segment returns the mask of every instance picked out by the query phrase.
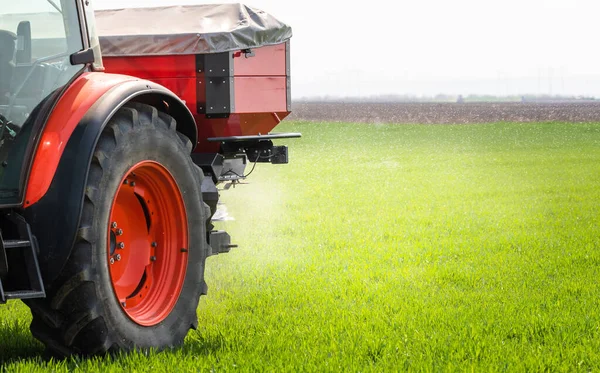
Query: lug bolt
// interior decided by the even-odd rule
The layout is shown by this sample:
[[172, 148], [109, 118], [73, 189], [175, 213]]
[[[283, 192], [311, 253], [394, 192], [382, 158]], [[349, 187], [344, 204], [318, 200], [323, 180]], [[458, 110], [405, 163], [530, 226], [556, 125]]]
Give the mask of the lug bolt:
[[152, 262], [156, 261], [157, 260], [156, 256], [151, 256], [150, 259]]
[[116, 235], [122, 235], [123, 234], [123, 230], [122, 229], [118, 229], [116, 232]]
[[117, 245], [118, 248], [120, 249], [124, 249], [125, 245], [124, 242], [119, 242]]
[[157, 247], [157, 242], [152, 242], [151, 246], [153, 247]]
[[116, 260], [119, 261], [121, 260], [121, 258], [120, 254], [117, 254], [116, 256]]
[[126, 185], [129, 183], [127, 179], [125, 179], [124, 182], [125, 186]]
[[124, 302], [121, 303], [122, 307], [126, 308], [124, 307], [126, 307], [126, 303]]
[[111, 226], [113, 229], [117, 228], [117, 222], [113, 222], [112, 221]]
[[111, 265], [114, 264], [115, 261], [114, 258], [110, 258], [110, 263]]
[[135, 181], [131, 181], [130, 186], [134, 187], [136, 185]]

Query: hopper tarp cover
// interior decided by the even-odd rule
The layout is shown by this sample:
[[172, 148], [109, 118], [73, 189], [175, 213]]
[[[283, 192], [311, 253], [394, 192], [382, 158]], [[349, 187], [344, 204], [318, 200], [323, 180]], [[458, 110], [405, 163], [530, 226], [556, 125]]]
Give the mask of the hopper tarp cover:
[[290, 27], [263, 11], [240, 4], [208, 4], [206, 5], [176, 6], [145, 8], [136, 8], [109, 10], [99, 10], [95, 13], [102, 54], [108, 56], [171, 55], [217, 53], [283, 43], [292, 37], [292, 31]]

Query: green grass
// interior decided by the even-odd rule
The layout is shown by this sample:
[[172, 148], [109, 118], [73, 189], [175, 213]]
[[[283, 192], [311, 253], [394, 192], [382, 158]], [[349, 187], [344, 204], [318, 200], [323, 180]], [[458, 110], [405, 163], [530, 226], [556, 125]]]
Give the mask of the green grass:
[[278, 131], [303, 131], [303, 139], [284, 141], [290, 148], [290, 165], [259, 165], [247, 183], [221, 194], [235, 220], [218, 224], [229, 231], [240, 248], [207, 260], [208, 296], [201, 299], [198, 330], [190, 333], [182, 350], [86, 360], [80, 359], [47, 362], [35, 357], [43, 351], [28, 333], [29, 311], [17, 301], [0, 307], [0, 366], [9, 371], [37, 370], [124, 371], [271, 371], [275, 372], [372, 371], [600, 371], [600, 124], [571, 124], [557, 123], [424, 126], [344, 124], [290, 122], [281, 125]]

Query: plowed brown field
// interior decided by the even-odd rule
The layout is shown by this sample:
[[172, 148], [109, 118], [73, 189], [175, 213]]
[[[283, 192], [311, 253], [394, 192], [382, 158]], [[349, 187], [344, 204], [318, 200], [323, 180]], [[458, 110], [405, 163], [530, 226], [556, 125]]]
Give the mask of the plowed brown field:
[[392, 123], [413, 123], [434, 124], [457, 123], [461, 124], [499, 122], [497, 121], [525, 122], [563, 121], [568, 122], [600, 122], [600, 102], [538, 103], [315, 103], [302, 102], [293, 104], [290, 120], [299, 120], [337, 122]]

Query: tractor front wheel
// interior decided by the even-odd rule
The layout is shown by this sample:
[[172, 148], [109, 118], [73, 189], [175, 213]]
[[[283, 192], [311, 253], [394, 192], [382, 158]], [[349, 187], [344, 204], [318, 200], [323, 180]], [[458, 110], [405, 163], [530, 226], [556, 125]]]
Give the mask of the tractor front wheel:
[[111, 120], [99, 139], [90, 168], [78, 234], [70, 258], [58, 279], [47, 287], [47, 298], [28, 301], [33, 315], [31, 331], [53, 354], [66, 355], [76, 354], [91, 355], [110, 351], [152, 348], [161, 349], [180, 345], [189, 330], [197, 325], [196, 311], [200, 295], [205, 292], [204, 267], [206, 256], [206, 222], [210, 214], [208, 206], [202, 202], [201, 185], [203, 175], [190, 159], [191, 141], [176, 131], [174, 119], [150, 106], [131, 103], [120, 109]]

